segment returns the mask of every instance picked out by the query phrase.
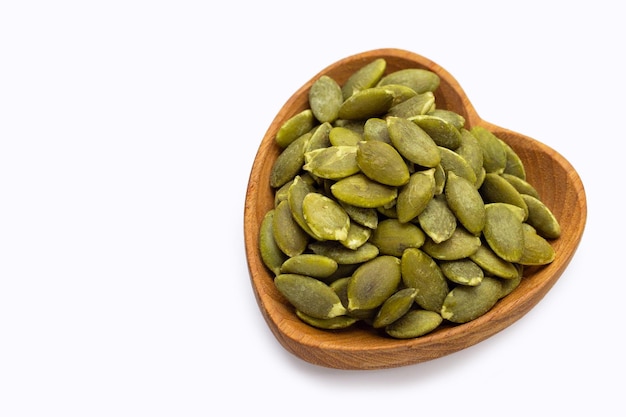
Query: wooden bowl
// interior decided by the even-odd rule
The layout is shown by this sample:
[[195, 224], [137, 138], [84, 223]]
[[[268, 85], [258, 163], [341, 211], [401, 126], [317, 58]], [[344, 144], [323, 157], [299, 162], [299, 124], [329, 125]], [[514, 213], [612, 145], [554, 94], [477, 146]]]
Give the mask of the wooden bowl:
[[[538, 303], [552, 287], [567, 267], [577, 248], [585, 227], [587, 213], [585, 189], [577, 173], [568, 161], [555, 150], [531, 138], [484, 121], [480, 118], [459, 84], [448, 72], [435, 63], [415, 53], [396, 49], [378, 49], [350, 56], [325, 68], [295, 92], [280, 110], [263, 137], [251, 170], [244, 208], [244, 234], [247, 259], [252, 286], [260, 309], [272, 332], [285, 349], [305, 361], [325, 367], [343, 369], [374, 369], [398, 367], [439, 358], [471, 346], [499, 332], [519, 319]], [[379, 57], [386, 58], [388, 72], [411, 67], [429, 69], [441, 77], [440, 88], [435, 92], [437, 107], [450, 109], [466, 117], [466, 127], [483, 126], [505, 141], [518, 153], [524, 164], [528, 180], [539, 192], [543, 201], [554, 213], [563, 228], [561, 237], [551, 242], [556, 252], [556, 258], [550, 265], [525, 269], [524, 278], [518, 288], [502, 299], [486, 314], [466, 324], [442, 326], [429, 334], [415, 339], [399, 340], [384, 337], [369, 328], [356, 326], [350, 329], [338, 331], [319, 330], [304, 323], [297, 318], [292, 307], [274, 286], [273, 276], [262, 263], [258, 245], [260, 224], [266, 212], [273, 207], [273, 191], [269, 185], [269, 172], [280, 150], [274, 140], [277, 130], [287, 119], [308, 107], [308, 91], [314, 81], [324, 74], [333, 78], [341, 85], [357, 69]]]

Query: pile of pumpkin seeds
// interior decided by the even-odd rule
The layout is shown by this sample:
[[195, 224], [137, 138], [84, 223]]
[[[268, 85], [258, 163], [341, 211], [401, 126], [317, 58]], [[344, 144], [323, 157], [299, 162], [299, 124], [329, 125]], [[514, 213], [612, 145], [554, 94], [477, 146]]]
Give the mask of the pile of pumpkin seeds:
[[466, 323], [484, 314], [521, 283], [524, 266], [549, 264], [556, 256], [549, 240], [560, 237], [559, 222], [527, 179], [522, 161], [510, 146], [482, 126], [467, 127], [463, 115], [436, 107], [434, 94], [441, 81], [436, 73], [415, 67], [386, 73], [386, 60], [377, 58], [354, 72], [342, 86], [329, 76], [320, 76], [309, 90], [309, 108], [286, 120], [274, 138], [280, 150], [268, 180], [275, 194], [274, 206], [265, 216], [260, 229], [260, 251], [264, 264], [273, 274], [276, 288], [293, 305], [296, 316], [309, 325], [323, 329], [344, 329], [359, 323], [396, 339], [416, 338], [446, 324]]

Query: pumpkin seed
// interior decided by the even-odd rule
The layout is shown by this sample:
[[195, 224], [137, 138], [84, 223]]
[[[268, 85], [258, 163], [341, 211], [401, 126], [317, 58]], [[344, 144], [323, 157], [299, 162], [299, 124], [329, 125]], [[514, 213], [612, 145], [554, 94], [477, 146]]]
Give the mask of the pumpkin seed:
[[316, 318], [308, 315], [296, 309], [296, 315], [304, 322], [314, 327], [326, 330], [336, 330], [348, 328], [359, 320], [356, 318], [345, 315], [337, 316], [332, 318], [324, 319]]
[[274, 283], [279, 291], [289, 302], [294, 307], [305, 314], [320, 319], [328, 319], [343, 315], [347, 312], [335, 291], [326, 284], [314, 278], [297, 274], [279, 274], [274, 279]]
[[309, 243], [308, 247], [314, 253], [326, 256], [332, 258], [339, 264], [359, 264], [375, 258], [378, 256], [379, 252], [378, 248], [374, 245], [370, 243], [365, 243], [355, 250], [343, 246], [340, 242], [332, 241], [319, 241]]
[[396, 199], [398, 192], [397, 188], [385, 185], [371, 180], [361, 173], [359, 173], [338, 181], [330, 187], [333, 196], [343, 202], [354, 206], [366, 208], [375, 208], [387, 205]]
[[309, 276], [315, 278], [327, 278], [336, 272], [338, 265], [336, 261], [328, 257], [321, 255], [304, 253], [289, 258], [284, 261], [280, 268], [280, 273], [289, 273]]
[[411, 175], [408, 184], [400, 189], [398, 193], [396, 207], [398, 219], [401, 223], [406, 223], [417, 217], [425, 208], [435, 195], [435, 180], [434, 175], [435, 169], [432, 168], [424, 171], [419, 171]]
[[499, 174], [493, 173], [487, 173], [480, 188], [480, 193], [483, 197], [485, 202], [490, 203], [498, 202], [511, 204], [519, 207], [523, 209], [526, 217], [528, 213], [528, 208], [526, 203], [517, 189], [508, 181]]
[[397, 290], [401, 280], [400, 260], [396, 257], [386, 255], [382, 255], [366, 262], [357, 269], [348, 283], [347, 293], [348, 297], [348, 311], [376, 308], [380, 306]]
[[415, 302], [424, 309], [439, 312], [443, 304], [445, 298], [449, 291], [448, 283], [439, 266], [430, 256], [421, 250], [416, 248], [408, 248], [404, 252], [401, 258], [401, 271], [403, 284], [407, 287], [415, 288], [419, 291], [415, 297]]
[[386, 219], [379, 222], [378, 227], [372, 233], [369, 242], [378, 247], [380, 253], [386, 255], [392, 255], [398, 257], [402, 256], [405, 249], [410, 248], [419, 248], [424, 244], [425, 238], [424, 232], [417, 226], [411, 223], [403, 223], [395, 219]]
[[393, 102], [394, 96], [392, 92], [383, 88], [379, 88], [373, 87], [356, 92], [343, 102], [339, 110], [339, 116], [341, 119], [354, 120], [364, 120], [373, 117], [377, 117], [385, 114], [390, 108]]
[[503, 259], [498, 256], [486, 245], [481, 245], [473, 255], [472, 253], [469, 258], [482, 268], [487, 274], [506, 279], [515, 279], [519, 274], [518, 270], [514, 264]]
[[506, 159], [505, 167], [503, 172], [509, 174], [513, 175], [525, 180], [526, 178], [526, 174], [524, 166], [518, 154], [514, 151], [512, 147], [505, 142], [501, 140], [500, 141], [504, 149], [505, 149]]
[[539, 235], [533, 227], [526, 223], [523, 223], [522, 226], [524, 243], [521, 257], [519, 258], [517, 262], [522, 265], [545, 265], [550, 263], [554, 260], [556, 255], [554, 249], [546, 239]]
[[416, 124], [426, 132], [438, 146], [444, 147], [449, 149], [454, 150], [461, 144], [461, 135], [458, 129], [451, 123], [441, 118], [426, 114], [424, 115], [419, 115], [408, 118], [408, 119]]
[[526, 194], [534, 197], [540, 199], [538, 191], [529, 183], [525, 180], [515, 175], [504, 172], [500, 175], [505, 179], [521, 194]]
[[336, 180], [344, 178], [359, 172], [359, 167], [357, 163], [357, 146], [340, 145], [317, 149], [304, 153], [305, 163], [302, 169], [310, 172], [317, 177]]
[[402, 157], [395, 148], [391, 145], [381, 141], [362, 141], [357, 145], [356, 158], [356, 162], [362, 173], [374, 181], [387, 185], [397, 187], [405, 184], [409, 181], [410, 173]]
[[470, 286], [460, 285], [451, 290], [449, 294], [447, 295], [441, 310], [441, 316], [445, 319], [454, 323], [466, 323], [481, 316], [491, 309], [496, 303], [500, 297], [502, 290], [501, 284], [498, 279], [490, 277], [484, 277], [481, 283], [475, 286]]
[[482, 126], [474, 126], [470, 131], [478, 141], [483, 151], [483, 166], [487, 173], [503, 173], [507, 164], [507, 153], [502, 141], [491, 132]]
[[312, 135], [310, 132], [301, 136], [292, 142], [279, 154], [272, 167], [270, 174], [270, 186], [274, 188], [280, 187], [294, 178], [300, 171], [304, 163], [304, 150], [308, 141]]
[[391, 84], [395, 84], [404, 85], [409, 87], [419, 94], [429, 91], [433, 92], [437, 89], [440, 83], [440, 77], [435, 73], [426, 69], [414, 68], [408, 68], [395, 71], [384, 76], [378, 83], [379, 86], [383, 86]]
[[273, 229], [273, 225], [274, 210], [272, 209], [265, 214], [260, 227], [259, 240], [259, 245], [261, 258], [265, 266], [269, 269], [277, 276], [280, 272], [281, 266], [287, 257], [280, 249], [274, 240]]
[[350, 75], [346, 82], [343, 84], [342, 89], [343, 99], [345, 100], [357, 92], [375, 86], [382, 78], [386, 68], [386, 60], [379, 58], [363, 66]]
[[414, 90], [407, 86], [396, 84], [388, 84], [383, 87], [392, 93], [394, 97], [392, 104], [392, 107], [401, 103], [411, 98], [416, 96], [418, 94]]
[[340, 242], [346, 247], [353, 250], [357, 249], [361, 246], [368, 241], [372, 233], [372, 229], [366, 227], [352, 221], [349, 228], [347, 237], [345, 239], [341, 239]]
[[421, 249], [433, 258], [440, 260], [457, 260], [471, 256], [478, 248], [481, 244], [480, 237], [472, 234], [462, 227], [457, 226], [454, 232], [450, 238], [440, 243], [436, 243], [430, 239], [426, 239], [425, 243], [422, 245]]
[[419, 225], [426, 235], [437, 244], [450, 238], [456, 228], [457, 220], [454, 214], [449, 207], [445, 196], [441, 195], [435, 195], [417, 217]]
[[480, 266], [473, 262], [471, 259], [466, 258], [461, 260], [449, 261], [443, 261], [440, 263], [440, 267], [443, 274], [451, 281], [458, 284], [472, 286], [479, 285], [484, 277], [484, 273]]
[[467, 179], [471, 184], [476, 185], [477, 179], [475, 172], [467, 161], [461, 155], [454, 151], [444, 147], [438, 147], [440, 155], [440, 163], [447, 176], [452, 172], [459, 176]]
[[504, 204], [493, 204], [485, 206], [486, 217], [485, 226], [483, 230], [483, 234], [487, 243], [495, 254], [506, 261], [513, 262], [518, 262], [522, 256], [524, 248], [524, 237], [522, 223], [518, 215]]
[[520, 284], [523, 278], [523, 265], [516, 264], [515, 266], [518, 272], [518, 273], [515, 277], [508, 279], [502, 279], [501, 282], [502, 292], [501, 290], [500, 299], [506, 296], [515, 290]]
[[312, 192], [304, 197], [302, 204], [303, 215], [307, 224], [314, 234], [324, 240], [335, 240], [339, 241], [347, 238], [350, 225], [349, 217], [343, 208], [334, 200], [320, 193]]
[[405, 288], [398, 291], [385, 300], [378, 311], [374, 319], [372, 326], [375, 328], [382, 328], [392, 323], [407, 313], [414, 303], [414, 300], [418, 290], [414, 288]]
[[477, 236], [481, 234], [485, 224], [485, 206], [481, 195], [471, 182], [464, 178], [457, 175], [451, 170], [448, 176], [445, 188], [445, 195], [447, 199], [448, 206], [462, 225], [471, 233]]
[[320, 123], [328, 122], [332, 122], [338, 118], [339, 110], [343, 102], [343, 97], [341, 88], [335, 80], [326, 75], [322, 75], [313, 83], [309, 91], [309, 105], [314, 116]]
[[353, 206], [344, 202], [340, 201], [339, 202], [349, 216], [351, 220], [351, 225], [357, 223], [367, 228], [371, 229], [375, 229], [378, 224], [378, 217], [376, 209], [372, 208], [366, 208]]
[[331, 130], [333, 126], [329, 122], [325, 122], [315, 128], [304, 150], [305, 154], [316, 149], [325, 148], [331, 146], [329, 135]]
[[307, 194], [315, 191], [314, 187], [305, 181], [300, 176], [296, 176], [293, 181], [292, 181], [288, 191], [287, 199], [292, 216], [298, 225], [310, 236], [316, 239], [321, 239], [316, 233], [311, 230], [304, 217], [303, 210], [303, 201]]
[[437, 117], [444, 120], [452, 125], [459, 130], [463, 128], [465, 124], [465, 118], [461, 115], [451, 110], [434, 108], [428, 114], [432, 116]]
[[275, 138], [276, 143], [282, 148], [284, 149], [295, 140], [306, 133], [310, 132], [314, 128], [315, 120], [311, 109], [306, 109], [289, 118], [285, 123], [283, 123], [277, 131]]
[[530, 195], [522, 194], [522, 197], [528, 208], [528, 216], [525, 222], [534, 227], [539, 235], [545, 238], [550, 239], [558, 238], [561, 233], [561, 228], [558, 221], [550, 209], [540, 200]]
[[380, 141], [391, 144], [387, 127], [387, 123], [385, 120], [378, 118], [369, 118], [364, 125], [363, 139], [367, 141], [376, 140]]
[[461, 137], [461, 142], [459, 147], [454, 151], [457, 153], [467, 162], [474, 172], [476, 178], [475, 185], [479, 187], [478, 179], [482, 180], [485, 171], [483, 165], [483, 152], [476, 138], [472, 135], [470, 131], [466, 129], [460, 129]]
[[288, 201], [283, 201], [273, 210], [275, 211], [272, 226], [274, 239], [278, 247], [288, 256], [295, 256], [304, 252], [309, 241], [309, 236], [297, 223], [294, 219], [291, 212]]
[[417, 95], [392, 106], [387, 113], [385, 117], [399, 117], [406, 118], [426, 114], [432, 110], [435, 102], [435, 98], [433, 92], [426, 92]]
[[404, 158], [418, 165], [429, 168], [437, 166], [440, 162], [440, 155], [437, 145], [433, 140], [425, 131], [415, 124], [406, 119], [397, 117], [387, 117], [388, 132], [390, 140], [393, 145]]
[[342, 126], [334, 126], [329, 132], [329, 140], [331, 144], [335, 146], [356, 146], [359, 142], [363, 140], [362, 134], [348, 127]]
[[385, 332], [390, 336], [397, 339], [406, 339], [419, 337], [429, 333], [436, 329], [443, 321], [441, 315], [436, 312], [418, 309], [409, 311], [403, 316], [386, 327], [385, 328]]

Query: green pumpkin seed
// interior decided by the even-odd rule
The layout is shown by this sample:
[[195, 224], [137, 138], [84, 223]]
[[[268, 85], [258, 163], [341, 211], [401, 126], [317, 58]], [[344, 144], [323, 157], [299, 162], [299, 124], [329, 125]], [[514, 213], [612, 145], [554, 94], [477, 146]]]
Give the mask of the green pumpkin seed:
[[391, 295], [380, 307], [374, 319], [372, 326], [375, 328], [381, 328], [389, 325], [406, 314], [413, 305], [415, 297], [418, 292], [418, 290], [414, 288], [404, 288]]
[[326, 284], [314, 278], [302, 275], [294, 274], [279, 274], [274, 279], [274, 283], [279, 291], [289, 302], [293, 306], [298, 310], [309, 316], [320, 319], [328, 319], [343, 315], [347, 312], [335, 291]]
[[529, 183], [525, 180], [515, 175], [509, 174], [505, 172], [500, 175], [505, 179], [521, 194], [526, 194], [534, 197], [540, 199], [538, 191]]
[[352, 74], [343, 85], [342, 90], [344, 100], [348, 99], [352, 95], [357, 92], [369, 88], [374, 87], [382, 78], [386, 68], [386, 60], [379, 58], [361, 67]]
[[503, 259], [498, 256], [486, 245], [481, 245], [476, 252], [468, 257], [483, 269], [487, 274], [505, 279], [515, 279], [519, 274], [518, 270], [514, 264]]
[[561, 233], [561, 228], [558, 221], [550, 209], [540, 200], [530, 195], [522, 194], [522, 196], [528, 208], [528, 216], [526, 220], [527, 223], [535, 228], [538, 234], [543, 237], [549, 239], [554, 239], [559, 237]]
[[449, 289], [446, 279], [437, 263], [427, 254], [420, 249], [412, 248], [408, 248], [404, 252], [401, 258], [401, 271], [403, 284], [407, 287], [416, 288], [418, 292], [415, 298], [415, 302], [424, 309], [439, 312], [448, 293]]
[[317, 177], [322, 178], [335, 180], [344, 178], [357, 173], [360, 171], [357, 161], [357, 146], [338, 145], [317, 149], [304, 153], [305, 163], [302, 169], [310, 172]]
[[471, 259], [466, 258], [461, 260], [449, 261], [441, 261], [440, 266], [442, 273], [451, 281], [458, 284], [472, 286], [480, 285], [484, 277], [484, 273], [480, 266], [473, 262]]
[[304, 217], [303, 210], [303, 201], [307, 194], [315, 191], [314, 187], [302, 179], [302, 176], [296, 176], [293, 181], [292, 181], [288, 191], [287, 199], [291, 213], [294, 219], [303, 230], [310, 236], [318, 240], [322, 238], [316, 234], [311, 230]]
[[368, 241], [372, 233], [372, 229], [361, 225], [357, 223], [351, 222], [349, 228], [347, 237], [339, 242], [348, 248], [353, 250], [357, 249], [361, 246]]
[[334, 200], [320, 193], [312, 192], [305, 196], [302, 203], [302, 209], [304, 218], [307, 224], [314, 234], [324, 240], [335, 240], [339, 241], [347, 238], [350, 225], [349, 217], [343, 208]]
[[444, 147], [438, 147], [440, 155], [440, 164], [447, 176], [450, 172], [454, 172], [457, 175], [466, 179], [475, 186], [477, 182], [476, 174], [468, 162], [461, 155], [454, 151]]
[[286, 274], [287, 273], [304, 275], [319, 279], [328, 277], [335, 273], [338, 267], [337, 261], [323, 255], [303, 253], [289, 258], [285, 260], [280, 269], [280, 273]]
[[421, 228], [425, 233], [433, 242], [438, 243], [442, 242], [450, 238], [456, 229], [457, 220], [454, 214], [449, 207], [445, 196], [441, 195], [435, 195], [429, 202], [421, 213], [417, 216], [418, 222]]
[[484, 277], [481, 283], [476, 286], [467, 286], [461, 285], [456, 287], [447, 295], [441, 310], [441, 316], [445, 319], [454, 323], [466, 323], [481, 316], [491, 309], [499, 299], [502, 292], [501, 284], [498, 279], [489, 277]]
[[478, 183], [478, 179], [484, 177], [483, 156], [483, 151], [476, 138], [466, 129], [460, 129], [461, 137], [461, 142], [459, 147], [454, 151], [457, 153], [467, 162], [474, 172], [476, 179], [475, 183]]
[[519, 207], [523, 209], [526, 217], [528, 213], [528, 209], [527, 205], [519, 191], [508, 181], [499, 174], [493, 173], [487, 173], [479, 190], [483, 198], [486, 203], [498, 203], [496, 202], [511, 204]]
[[332, 318], [326, 319], [322, 319], [313, 317], [306, 314], [296, 309], [296, 315], [304, 322], [312, 326], [320, 329], [329, 330], [337, 330], [349, 328], [359, 320], [356, 318], [345, 315], [337, 316]]
[[520, 284], [523, 278], [523, 265], [516, 264], [516, 269], [518, 270], [518, 274], [514, 277], [509, 279], [502, 279], [501, 282], [502, 292], [501, 290], [500, 299], [506, 296], [515, 290]]
[[378, 117], [385, 114], [390, 108], [393, 102], [394, 96], [392, 92], [383, 88], [369, 88], [355, 93], [343, 102], [339, 110], [339, 118], [349, 120], [365, 120], [372, 117]]
[[525, 180], [526, 178], [526, 174], [524, 166], [518, 154], [514, 151], [512, 147], [505, 142], [501, 140], [500, 141], [504, 149], [505, 149], [506, 159], [505, 167], [503, 172], [509, 174], [513, 175]]
[[266, 213], [261, 223], [259, 237], [259, 245], [261, 258], [265, 266], [269, 269], [277, 276], [280, 272], [281, 266], [287, 257], [279, 248], [275, 241], [273, 233], [273, 225], [274, 210], [272, 209]]
[[270, 186], [274, 188], [280, 187], [294, 178], [300, 171], [304, 163], [304, 150], [312, 134], [310, 132], [301, 136], [292, 142], [279, 154], [272, 167], [270, 174]]
[[438, 166], [440, 162], [440, 154], [437, 145], [433, 140], [425, 131], [415, 124], [406, 119], [397, 117], [389, 117], [387, 120], [388, 132], [390, 140], [393, 145], [404, 158], [418, 165], [429, 168]]
[[378, 224], [378, 217], [376, 209], [372, 208], [365, 208], [353, 206], [344, 202], [340, 201], [339, 202], [349, 216], [351, 220], [351, 224], [357, 223], [367, 228], [371, 229], [375, 229]]
[[374, 181], [387, 185], [396, 187], [406, 184], [409, 180], [410, 174], [407, 166], [402, 157], [395, 148], [391, 145], [381, 141], [361, 141], [357, 146], [356, 161], [362, 173]]
[[321, 75], [312, 85], [309, 91], [309, 105], [314, 116], [320, 123], [328, 122], [332, 122], [338, 118], [339, 110], [343, 102], [343, 97], [341, 88], [335, 80], [326, 75]]
[[374, 245], [370, 243], [365, 243], [355, 250], [343, 246], [340, 242], [332, 241], [319, 241], [317, 242], [311, 242], [308, 246], [312, 252], [332, 258], [340, 265], [347, 264], [359, 264], [375, 258], [378, 256], [379, 252], [378, 248]]
[[338, 181], [330, 187], [333, 196], [343, 202], [357, 207], [370, 208], [375, 208], [385, 206], [393, 202], [397, 197], [398, 192], [397, 188], [378, 183], [369, 179], [364, 174], [360, 173]]
[[418, 94], [414, 90], [407, 86], [396, 84], [389, 84], [384, 86], [384, 88], [392, 93], [394, 97], [392, 104], [392, 107], [401, 103], [411, 98], [416, 96]]
[[551, 263], [555, 258], [556, 254], [554, 249], [546, 239], [539, 235], [533, 227], [528, 224], [522, 224], [524, 244], [522, 254], [517, 262], [522, 265], [545, 265]]
[[364, 125], [363, 140], [369, 141], [374, 140], [380, 141], [391, 144], [387, 127], [387, 123], [385, 120], [378, 118], [369, 118]]
[[483, 151], [483, 166], [487, 173], [503, 173], [507, 164], [507, 153], [502, 141], [491, 132], [482, 126], [474, 126], [470, 131], [478, 141]]
[[379, 86], [392, 85], [396, 84], [408, 86], [409, 87], [419, 94], [429, 91], [432, 92], [436, 90], [440, 83], [440, 77], [435, 73], [428, 70], [416, 68], [409, 68], [395, 71], [384, 76], [378, 83]]
[[427, 239], [421, 249], [433, 258], [440, 260], [457, 260], [471, 256], [478, 248], [481, 244], [480, 237], [472, 234], [462, 227], [457, 226], [454, 232], [450, 238], [440, 243], [434, 243], [431, 239]]
[[390, 108], [385, 117], [397, 117], [406, 118], [429, 113], [432, 109], [435, 102], [435, 98], [433, 92], [426, 92], [424, 93], [415, 95], [415, 96], [394, 105]]
[[506, 261], [513, 262], [518, 262], [522, 256], [524, 247], [524, 237], [522, 223], [518, 215], [504, 204], [492, 204], [485, 207], [486, 217], [485, 226], [483, 232], [486, 241], [495, 254]]
[[419, 115], [408, 118], [408, 119], [416, 124], [426, 132], [438, 146], [444, 147], [453, 150], [457, 149], [461, 143], [461, 135], [458, 129], [451, 123], [438, 117], [430, 115]]
[[402, 256], [405, 249], [410, 248], [419, 248], [424, 244], [425, 238], [424, 232], [417, 226], [411, 223], [402, 223], [396, 219], [386, 219], [379, 222], [378, 227], [372, 233], [369, 242], [378, 247], [380, 253], [386, 255], [392, 255], [398, 257]]
[[306, 133], [310, 132], [313, 128], [315, 124], [315, 120], [311, 109], [306, 109], [293, 116], [283, 123], [277, 132], [275, 138], [276, 143], [282, 148], [284, 149], [295, 140]]
[[274, 210], [274, 218], [272, 224], [274, 239], [278, 247], [288, 256], [295, 256], [304, 252], [309, 241], [309, 235], [298, 225], [293, 216], [288, 201], [282, 201]]
[[326, 122], [314, 129], [314, 130], [304, 150], [305, 154], [316, 149], [326, 148], [332, 145], [331, 144], [329, 135], [333, 126], [330, 123]]
[[359, 142], [363, 140], [362, 134], [348, 127], [342, 126], [335, 126], [330, 130], [329, 135], [329, 140], [331, 145], [338, 146], [356, 146]]
[[385, 332], [390, 336], [397, 339], [407, 339], [420, 337], [433, 331], [443, 322], [443, 319], [439, 313], [425, 310], [410, 310], [403, 316], [386, 327]]
[[400, 260], [392, 256], [382, 255], [366, 262], [356, 270], [348, 284], [347, 292], [348, 298], [348, 311], [376, 308], [380, 306], [397, 290], [401, 280]]
[[436, 185], [434, 175], [436, 169], [432, 168], [424, 171], [419, 171], [411, 175], [408, 184], [400, 189], [398, 194], [396, 207], [398, 219], [401, 223], [406, 223], [416, 218], [425, 208], [435, 195], [435, 187]]
[[466, 179], [457, 175], [452, 171], [449, 173], [445, 188], [445, 195], [447, 199], [448, 206], [462, 225], [471, 233], [477, 236], [481, 234], [485, 224], [485, 206], [481, 195], [471, 182]]
[[434, 166], [435, 172], [434, 171], [435, 185], [435, 195], [439, 195], [443, 193], [445, 188], [445, 184], [447, 176], [446, 172], [440, 162], [435, 168]]
[[451, 110], [433, 108], [428, 114], [432, 116], [437, 117], [444, 120], [452, 125], [459, 130], [463, 129], [466, 121], [463, 116]]

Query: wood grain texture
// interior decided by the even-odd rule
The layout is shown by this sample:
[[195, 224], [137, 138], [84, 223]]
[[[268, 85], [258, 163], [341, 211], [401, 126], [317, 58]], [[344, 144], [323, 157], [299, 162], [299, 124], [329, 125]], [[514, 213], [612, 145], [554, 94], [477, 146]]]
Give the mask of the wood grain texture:
[[[458, 83], [446, 70], [428, 59], [412, 52], [395, 49], [378, 49], [347, 57], [325, 68], [295, 92], [280, 110], [262, 139], [250, 173], [244, 209], [244, 234], [246, 253], [252, 287], [261, 312], [276, 338], [287, 351], [310, 363], [331, 368], [360, 370], [398, 367], [436, 359], [474, 345], [506, 328], [522, 317], [540, 301], [560, 277], [574, 256], [585, 228], [587, 213], [586, 195], [581, 179], [568, 161], [556, 151], [534, 139], [492, 124], [481, 119]], [[324, 331], [306, 325], [297, 318], [293, 309], [273, 285], [273, 276], [263, 265], [258, 248], [259, 228], [265, 213], [273, 207], [273, 191], [269, 185], [269, 172], [280, 151], [273, 139], [279, 128], [287, 119], [308, 107], [308, 92], [313, 82], [325, 73], [341, 84], [357, 69], [379, 57], [387, 60], [387, 73], [409, 67], [430, 69], [440, 76], [441, 84], [435, 95], [438, 108], [447, 108], [465, 116], [467, 128], [478, 125], [484, 126], [512, 146], [524, 163], [528, 180], [539, 192], [543, 201], [554, 213], [563, 228], [561, 237], [551, 242], [556, 252], [556, 260], [548, 266], [526, 268], [523, 281], [518, 288], [500, 301], [486, 314], [468, 323], [460, 325], [444, 325], [428, 335], [408, 340], [397, 340], [380, 336], [367, 327], [360, 327], [339, 331]]]

